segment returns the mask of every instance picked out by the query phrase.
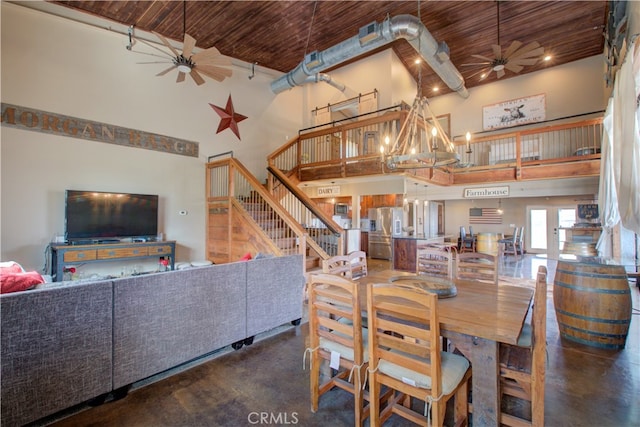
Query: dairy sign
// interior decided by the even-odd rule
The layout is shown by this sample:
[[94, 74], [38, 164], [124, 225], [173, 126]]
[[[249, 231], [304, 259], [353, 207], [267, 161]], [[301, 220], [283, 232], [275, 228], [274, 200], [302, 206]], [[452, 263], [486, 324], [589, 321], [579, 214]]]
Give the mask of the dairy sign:
[[463, 198], [474, 198], [476, 199], [481, 198], [509, 197], [509, 186], [501, 186], [499, 187], [488, 187], [466, 188], [464, 189]]
[[340, 186], [331, 186], [327, 187], [318, 187], [317, 190], [317, 196], [328, 197], [332, 197], [340, 194]]

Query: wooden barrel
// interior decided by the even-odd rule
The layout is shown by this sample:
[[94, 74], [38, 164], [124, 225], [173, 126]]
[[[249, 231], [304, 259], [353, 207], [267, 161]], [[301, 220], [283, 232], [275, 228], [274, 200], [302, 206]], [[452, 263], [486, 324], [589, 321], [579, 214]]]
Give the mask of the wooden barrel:
[[630, 324], [632, 308], [630, 288], [624, 266], [564, 261], [559, 261], [555, 273], [553, 293], [555, 310], [561, 336], [572, 341], [595, 347], [610, 349], [619, 349], [624, 348]]
[[477, 252], [488, 254], [492, 255], [497, 256], [499, 252], [499, 241], [502, 236], [498, 233], [486, 233], [478, 233], [477, 236], [476, 248]]
[[595, 257], [599, 255], [596, 249], [596, 243], [590, 242], [582, 242], [568, 241], [564, 242], [563, 251], [561, 251], [565, 254], [572, 254], [580, 256], [589, 257]]

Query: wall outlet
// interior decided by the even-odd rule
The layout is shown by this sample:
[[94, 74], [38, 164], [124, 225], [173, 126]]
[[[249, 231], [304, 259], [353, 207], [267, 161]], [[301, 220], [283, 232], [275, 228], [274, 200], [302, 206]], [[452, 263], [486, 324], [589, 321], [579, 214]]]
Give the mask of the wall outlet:
[[515, 228], [515, 224], [509, 224], [509, 227], [514, 228]]

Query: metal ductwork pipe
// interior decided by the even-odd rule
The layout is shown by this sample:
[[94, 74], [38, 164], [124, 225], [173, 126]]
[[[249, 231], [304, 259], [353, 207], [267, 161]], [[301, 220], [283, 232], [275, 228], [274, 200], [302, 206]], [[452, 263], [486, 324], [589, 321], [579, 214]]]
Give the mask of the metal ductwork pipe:
[[399, 15], [384, 21], [381, 24], [374, 22], [359, 29], [359, 34], [321, 52], [315, 51], [306, 55], [304, 59], [295, 69], [275, 80], [271, 84], [271, 89], [276, 94], [308, 82], [310, 77], [346, 61], [388, 44], [400, 38], [406, 39], [422, 58], [450, 88], [466, 99], [469, 95], [462, 76], [449, 59], [449, 51], [447, 46], [444, 42], [438, 43], [420, 21], [412, 15]]
[[317, 83], [321, 81], [326, 82], [326, 83], [342, 92], [344, 92], [346, 88], [344, 84], [339, 82], [334, 79], [329, 75], [325, 73], [317, 73], [317, 74], [310, 76], [305, 79], [305, 83]]

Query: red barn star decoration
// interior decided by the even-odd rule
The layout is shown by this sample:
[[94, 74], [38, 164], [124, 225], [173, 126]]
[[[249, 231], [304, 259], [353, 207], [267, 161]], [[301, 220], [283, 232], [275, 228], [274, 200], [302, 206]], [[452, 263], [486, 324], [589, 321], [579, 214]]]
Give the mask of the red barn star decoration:
[[222, 107], [214, 105], [210, 103], [209, 105], [216, 111], [221, 118], [216, 134], [226, 129], [230, 128], [240, 141], [241, 139], [239, 133], [238, 123], [248, 117], [235, 112], [232, 101], [231, 95], [229, 95], [228, 100], [224, 109]]

